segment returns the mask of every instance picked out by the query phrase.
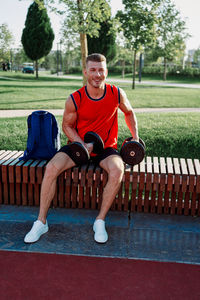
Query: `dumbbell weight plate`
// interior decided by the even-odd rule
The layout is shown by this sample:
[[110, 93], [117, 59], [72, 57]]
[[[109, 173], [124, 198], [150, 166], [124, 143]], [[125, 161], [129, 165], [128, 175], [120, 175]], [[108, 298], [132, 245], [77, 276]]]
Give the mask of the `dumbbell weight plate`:
[[91, 152], [98, 154], [102, 152], [104, 148], [104, 143], [100, 136], [94, 132], [90, 131], [91, 132], [87, 132], [84, 137], [84, 142], [87, 143], [93, 143], [93, 151]]
[[[146, 148], [146, 146], [144, 141], [140, 138], [139, 137], [139, 142], [144, 148], [145, 150]], [[131, 141], [132, 139], [132, 137], [130, 137], [126, 139], [125, 140], [122, 145], [122, 146], [127, 142]]]
[[144, 159], [145, 151], [145, 150], [142, 144], [135, 141], [127, 141], [129, 142], [125, 142], [121, 149], [120, 153], [124, 162], [130, 165], [134, 165], [138, 164]]
[[90, 158], [88, 150], [80, 143], [78, 142], [74, 142], [70, 144], [69, 143], [69, 148], [70, 146], [72, 160], [78, 165], [86, 164]]
[[144, 148], [145, 150], [146, 148], [146, 146], [144, 141], [140, 138], [139, 137], [139, 142]]

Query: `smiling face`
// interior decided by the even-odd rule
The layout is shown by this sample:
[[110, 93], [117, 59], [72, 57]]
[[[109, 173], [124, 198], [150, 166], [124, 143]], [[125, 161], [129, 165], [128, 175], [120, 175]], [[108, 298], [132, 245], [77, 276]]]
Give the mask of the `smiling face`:
[[106, 63], [105, 61], [98, 62], [92, 61], [88, 61], [86, 65], [86, 69], [85, 69], [84, 73], [87, 79], [87, 83], [93, 87], [96, 88], [104, 88], [106, 78], [108, 73]]

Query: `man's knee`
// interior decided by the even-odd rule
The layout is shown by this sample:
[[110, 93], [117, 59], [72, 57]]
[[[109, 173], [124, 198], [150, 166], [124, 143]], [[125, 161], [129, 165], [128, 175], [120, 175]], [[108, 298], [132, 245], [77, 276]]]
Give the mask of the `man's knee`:
[[116, 167], [112, 169], [111, 168], [109, 175], [112, 179], [117, 181], [121, 181], [123, 177], [124, 171], [122, 168]]
[[59, 174], [59, 169], [55, 161], [53, 159], [49, 161], [46, 167], [45, 171], [45, 175], [49, 177], [53, 177], [53, 178], [58, 176]]
[[57, 172], [57, 168], [56, 170], [54, 163], [50, 161], [49, 161], [47, 165], [46, 164], [45, 175], [49, 177], [53, 177], [56, 176]]
[[124, 165], [122, 160], [121, 159], [117, 160], [113, 165], [111, 165], [108, 171], [108, 174], [110, 178], [114, 181], [118, 182], [122, 180], [124, 172]]

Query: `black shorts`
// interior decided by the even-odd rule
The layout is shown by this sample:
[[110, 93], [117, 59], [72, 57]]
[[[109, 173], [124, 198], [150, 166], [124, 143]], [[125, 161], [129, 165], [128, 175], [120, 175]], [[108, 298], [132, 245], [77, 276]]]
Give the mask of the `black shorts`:
[[[90, 157], [90, 161], [97, 165], [98, 163], [99, 165], [100, 161], [104, 160], [106, 158], [111, 155], [116, 155], [120, 156], [119, 152], [115, 148], [109, 147], [105, 149], [104, 149], [102, 153], [97, 155], [98, 156], [92, 156]], [[69, 145], [66, 145], [62, 147], [61, 148], [58, 152], [61, 152], [66, 153], [73, 161], [72, 156], [73, 158]]]

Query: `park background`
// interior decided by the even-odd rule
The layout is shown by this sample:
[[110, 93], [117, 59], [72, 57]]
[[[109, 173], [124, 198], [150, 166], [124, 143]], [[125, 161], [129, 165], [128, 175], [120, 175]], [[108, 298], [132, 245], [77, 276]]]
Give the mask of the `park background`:
[[[90, 209], [90, 214], [86, 211], [74, 210], [52, 209], [49, 218], [51, 225], [51, 232], [34, 245], [24, 245], [23, 240], [38, 212], [38, 207], [32, 207], [8, 205], [1, 205], [0, 228], [1, 299], [67, 299], [162, 299], [199, 299], [199, 239], [199, 217], [146, 214], [113, 212], [108, 223], [110, 238], [109, 243], [105, 246], [94, 244], [92, 237], [92, 224], [96, 211]], [[199, 54], [199, 0], [175, 0], [181, 7], [189, 2], [186, 10], [191, 22], [196, 20], [196, 27], [187, 31], [181, 29], [179, 37], [186, 32], [192, 35], [194, 44], [189, 44], [190, 38], [178, 39], [181, 43], [171, 42], [173, 54], [167, 63], [167, 76], [163, 79], [164, 58], [159, 50], [141, 43], [134, 60], [134, 53], [137, 45], [131, 45], [134, 40], [124, 41], [125, 31], [116, 32], [117, 38], [125, 42], [116, 44], [116, 53], [115, 60], [108, 59], [109, 71], [108, 81], [124, 89], [137, 115], [140, 137], [146, 141], [146, 154], [150, 156], [197, 158], [196, 162], [199, 163], [200, 122], [199, 117], [200, 107]], [[51, 16], [55, 38], [49, 53], [38, 60], [38, 78], [35, 74], [21, 73], [26, 65], [36, 63], [26, 56], [20, 41], [28, 8], [32, 2], [28, 0], [15, 0], [9, 1], [1, 0], [0, 21], [0, 61], [10, 65], [8, 71], [0, 71], [0, 150], [25, 150], [27, 135], [27, 116], [31, 111], [40, 109], [53, 110], [60, 125], [62, 121], [62, 113], [67, 95], [83, 85], [80, 41], [77, 33], [61, 43], [61, 37], [58, 33], [61, 24], [55, 25]], [[186, 193], [181, 190], [172, 192], [178, 196], [178, 206], [182, 196], [190, 193], [199, 210], [197, 186], [193, 173], [187, 170], [194, 185], [194, 193], [190, 192], [191, 184]], [[130, 135], [125, 123], [123, 115], [119, 113], [119, 148], [124, 138]], [[18, 183], [19, 201], [26, 201], [27, 183]], [[147, 37], [149, 42], [158, 40], [152, 27], [147, 26], [151, 33]], [[17, 194], [13, 183], [2, 182], [5, 194], [12, 185], [12, 191]], [[121, 1], [110, 1], [111, 7], [116, 4], [112, 17], [121, 7]], [[124, 3], [138, 3], [139, 7], [152, 1], [123, 0]], [[1, 168], [4, 178], [8, 166], [9, 158]], [[31, 191], [36, 191], [37, 182], [33, 184], [27, 181]], [[80, 0], [79, 2], [97, 4], [102, 1]], [[161, 182], [166, 177], [161, 168]], [[62, 133], [62, 144], [66, 143], [66, 138]], [[110, 258], [99, 258], [106, 253]], [[88, 9], [91, 13], [94, 8], [91, 4]], [[77, 3], [77, 1], [66, 0], [67, 3]], [[127, 38], [134, 38], [134, 34], [129, 34]], [[149, 197], [150, 192], [146, 191], [145, 198]], [[143, 261], [138, 259], [149, 259], [154, 261]], [[126, 191], [132, 186], [131, 180]], [[133, 66], [136, 61], [135, 76]], [[13, 167], [13, 157], [9, 166]], [[122, 254], [123, 259], [115, 258]], [[46, 10], [51, 17], [50, 8]], [[163, 0], [164, 4], [172, 1]], [[184, 208], [189, 207], [185, 201]], [[190, 56], [187, 52], [193, 49]], [[45, 0], [51, 4], [53, 0]], [[46, 40], [42, 37], [41, 44]], [[135, 258], [130, 260], [130, 254]], [[168, 34], [169, 39], [174, 35]], [[184, 186], [186, 181], [184, 172]], [[166, 189], [169, 196], [168, 185]], [[161, 263], [156, 260], [166, 261]], [[166, 54], [171, 52], [169, 48]]]
[[[168, 108], [167, 112], [163, 113], [150, 110], [140, 113], [136, 111], [139, 127], [139, 134], [146, 141], [147, 149], [147, 155], [154, 156], [194, 158], [199, 158], [199, 122], [200, 95], [199, 91], [200, 83], [200, 40], [197, 32], [199, 19], [197, 15], [199, 4], [197, 0], [191, 1], [187, 11], [185, 5], [186, 1], [173, 1], [167, 0], [161, 1], [165, 5], [172, 8], [171, 15], [162, 11], [162, 18], [171, 17], [171, 26], [164, 27], [164, 22], [154, 23], [145, 37], [149, 42], [145, 44], [141, 39], [137, 45], [131, 31], [126, 32], [128, 23], [136, 11], [129, 12], [126, 5], [137, 3], [141, 7], [147, 5], [142, 1], [126, 1], [103, 1], [107, 8], [107, 12], [101, 16], [105, 21], [95, 20], [100, 26], [95, 28], [97, 36], [90, 37], [87, 31], [83, 25], [81, 29], [87, 38], [88, 53], [94, 52], [93, 45], [102, 46], [108, 59], [109, 74], [108, 82], [117, 85], [125, 90], [132, 105], [135, 109], [144, 108]], [[47, 55], [32, 60], [25, 54], [26, 52], [21, 42], [22, 33], [28, 10], [33, 1], [15, 1], [11, 4], [3, 0], [1, 34], [0, 62], [8, 64], [8, 71], [0, 71], [0, 110], [12, 110], [63, 109], [66, 98], [73, 91], [82, 86], [82, 81], [83, 50], [79, 35], [80, 29], [73, 25], [69, 21], [73, 15], [75, 23], [76, 9], [67, 12], [66, 7], [55, 5], [55, 7], [66, 12], [62, 15], [56, 14], [46, 5], [54, 35], [54, 39]], [[26, 148], [27, 130], [26, 117], [16, 118], [13, 111], [13, 118], [0, 118], [0, 148], [7, 150], [22, 150]], [[124, 138], [130, 135], [124, 121], [123, 116], [119, 113], [119, 149]], [[34, 64], [34, 74], [22, 74], [25, 64]], [[85, 1], [88, 15], [92, 12], [90, 5], [93, 1]], [[164, 36], [157, 34], [168, 29], [168, 34]], [[66, 138], [62, 134], [61, 138], [62, 144], [66, 144]], [[35, 65], [35, 61], [38, 61], [38, 75]], [[138, 19], [142, 27], [142, 14]], [[60, 125], [63, 117], [57, 116]], [[162, 45], [167, 45], [166, 41], [170, 41], [165, 49]], [[105, 36], [108, 37], [105, 48]], [[183, 108], [187, 111], [183, 112], [179, 108]], [[69, 4], [71, 1], [62, 1]], [[180, 29], [177, 25], [180, 20]], [[151, 8], [151, 0], [148, 4]], [[147, 26], [151, 20], [147, 20]], [[196, 108], [197, 112], [191, 111]], [[125, 18], [125, 25], [122, 24]], [[169, 108], [174, 108], [170, 112]]]

